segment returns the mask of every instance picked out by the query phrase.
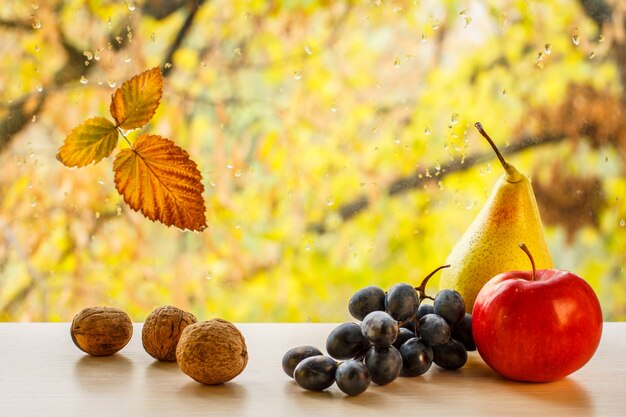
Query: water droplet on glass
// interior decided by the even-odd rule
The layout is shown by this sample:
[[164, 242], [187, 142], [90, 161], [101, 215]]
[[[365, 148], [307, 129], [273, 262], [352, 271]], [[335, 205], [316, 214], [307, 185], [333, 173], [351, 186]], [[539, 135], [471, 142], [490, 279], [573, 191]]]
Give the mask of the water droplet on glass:
[[505, 96], [507, 95], [507, 93], [506, 89], [503, 89], [502, 91], [502, 95]]
[[120, 36], [116, 36], [115, 39], [118, 44], [121, 44], [123, 42], [123, 38]]
[[236, 48], [235, 47], [234, 52], [237, 56], [241, 56], [242, 54], [242, 52], [240, 48]]
[[226, 166], [228, 169], [232, 169], [234, 168], [234, 164], [232, 162], [228, 162], [226, 165]]
[[538, 62], [542, 60], [543, 60], [543, 52], [539, 52], [537, 55], [536, 60], [534, 61]]
[[551, 48], [552, 48], [551, 44], [547, 43], [544, 46], [544, 52], [546, 55], [550, 55], [551, 53]]
[[116, 205], [116, 214], [117, 216], [121, 216], [122, 212], [122, 208], [120, 204]]
[[301, 71], [294, 71], [293, 76], [295, 80], [300, 80], [302, 78], [302, 74]]
[[619, 225], [620, 223], [620, 227], [625, 227], [626, 225], [626, 221], [625, 219], [621, 219]]
[[328, 197], [326, 200], [327, 207], [328, 206], [332, 206], [334, 204], [334, 200], [333, 197]]
[[399, 67], [401, 62], [400, 59], [401, 58], [396, 57], [394, 60], [394, 67]]
[[337, 109], [336, 105], [332, 105], [331, 107], [331, 111], [333, 112], [337, 112], [338, 109]]
[[434, 166], [436, 171], [437, 171], [437, 175], [440, 170], [441, 172], [441, 165], [439, 161], [436, 161]]
[[312, 50], [310, 46], [309, 45], [305, 45], [304, 48], [305, 52], [309, 55], [312, 55]]
[[80, 83], [84, 85], [88, 83], [87, 77], [86, 79], [85, 76], [81, 76], [80, 81]]
[[492, 169], [491, 164], [488, 163], [486, 167], [486, 173], [488, 173], [488, 174], [492, 172]]
[[83, 51], [83, 55], [88, 59], [86, 60], [92, 60], [93, 58], [93, 53], [90, 51]]
[[128, 54], [125, 58], [125, 63], [129, 63], [133, 60], [132, 59]]
[[97, 183], [100, 185], [104, 185], [105, 183], [105, 181], [101, 179], [96, 181], [98, 182]]
[[38, 92], [41, 92], [39, 93], [43, 92], [43, 86], [40, 82], [40, 84], [38, 84], [36, 88]]
[[572, 40], [573, 44], [577, 46], [579, 45], [580, 41], [579, 35], [573, 35]]
[[466, 28], [471, 24], [472, 20], [473, 19], [469, 16], [465, 16], [464, 19], [464, 27]]
[[599, 35], [598, 40], [599, 43], [602, 43], [603, 42], [605, 38], [604, 35]]
[[421, 41], [422, 43], [426, 42], [426, 35], [423, 33], [421, 36]]
[[440, 28], [440, 24], [439, 20], [435, 20], [435, 21], [432, 26], [432, 30], [435, 31], [436, 31]]
[[594, 59], [595, 55], [596, 55], [595, 51], [593, 51], [589, 54], [588, 59], [592, 60], [590, 59]]
[[31, 6], [33, 10], [38, 10], [39, 8], [39, 4], [37, 3], [32, 3]]
[[401, 143], [401, 139], [397, 137], [396, 138], [395, 136], [394, 141], [396, 144], [400, 144]]
[[134, 1], [134, 0], [126, 0], [127, 6], [130, 11], [134, 11], [136, 8]]
[[376, 6], [381, 6], [382, 4], [382, 0], [375, 0], [374, 2]]
[[469, 210], [473, 207], [473, 203], [471, 201], [467, 200], [465, 203], [465, 207], [468, 211]]
[[37, 119], [37, 115], [33, 115], [31, 119], [31, 123], [35, 123]]
[[459, 114], [455, 112], [456, 113], [452, 113], [450, 123], [452, 125], [456, 125], [458, 123], [459, 119]]
[[34, 19], [32, 23], [32, 28], [36, 30], [41, 29], [42, 25], [40, 20], [38, 19]]
[[164, 68], [168, 69], [172, 67], [172, 64], [170, 62], [166, 62], [164, 65]]
[[237, 170], [234, 172], [234, 176], [238, 178], [242, 176], [242, 172], [241, 170]]
[[116, 86], [116, 82], [112, 80], [107, 80], [107, 83], [110, 88], [115, 88]]
[[430, 129], [427, 126], [424, 130], [424, 134], [427, 136], [429, 136], [431, 133]]

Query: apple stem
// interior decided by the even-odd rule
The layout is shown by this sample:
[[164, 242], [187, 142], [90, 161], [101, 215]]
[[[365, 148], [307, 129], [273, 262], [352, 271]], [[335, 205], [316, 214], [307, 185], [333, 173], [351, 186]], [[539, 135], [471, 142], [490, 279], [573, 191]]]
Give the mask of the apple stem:
[[434, 299], [433, 298], [425, 294], [425, 288], [430, 278], [436, 273], [440, 270], [446, 268], [450, 267], [450, 265], [449, 264], [438, 267], [434, 270], [423, 279], [421, 283], [418, 287], [415, 287], [416, 291], [418, 292], [420, 301], [426, 298], [430, 299]]
[[507, 173], [510, 173], [511, 167], [505, 160], [501, 153], [493, 141], [483, 128], [481, 122], [476, 122], [474, 125], [479, 132], [489, 143], [495, 152], [503, 167]]
[[526, 243], [521, 243], [519, 246], [527, 255], [529, 257], [532, 267], [532, 281], [534, 281], [536, 277], [536, 269], [534, 260], [528, 248], [525, 244]]

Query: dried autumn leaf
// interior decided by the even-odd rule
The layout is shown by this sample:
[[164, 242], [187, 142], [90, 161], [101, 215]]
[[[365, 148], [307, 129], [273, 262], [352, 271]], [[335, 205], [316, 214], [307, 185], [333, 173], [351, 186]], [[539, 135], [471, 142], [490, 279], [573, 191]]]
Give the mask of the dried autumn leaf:
[[200, 231], [206, 228], [205, 205], [202, 196], [204, 188], [201, 182], [202, 177], [195, 163], [189, 157], [188, 153], [169, 140], [156, 135], [139, 135], [132, 149], [125, 149], [119, 152], [114, 162], [115, 183], [118, 191], [133, 210], [139, 211], [150, 220], [159, 221], [168, 226], [174, 225], [179, 228]]
[[113, 93], [110, 108], [110, 112], [119, 127], [123, 129], [128, 130], [139, 128], [148, 123], [155, 113], [160, 101], [162, 95], [163, 81], [162, 75], [159, 66], [152, 69], [141, 73], [123, 83], [124, 84]]
[[116, 126], [110, 121], [101, 117], [94, 117], [77, 126], [66, 138], [57, 155], [57, 159], [65, 165], [69, 167], [80, 167], [85, 166], [93, 162], [97, 162], [111, 154], [115, 148], [118, 140], [118, 132]]

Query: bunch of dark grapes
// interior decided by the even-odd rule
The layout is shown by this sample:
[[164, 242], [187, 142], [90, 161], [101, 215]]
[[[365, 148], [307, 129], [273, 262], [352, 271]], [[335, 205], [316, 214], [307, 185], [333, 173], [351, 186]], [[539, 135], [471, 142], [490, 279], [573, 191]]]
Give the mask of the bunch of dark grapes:
[[[320, 391], [330, 387], [336, 382], [339, 389], [348, 395], [354, 396], [365, 392], [371, 383], [386, 385], [400, 376], [413, 377], [424, 374], [434, 363], [444, 369], [458, 369], [465, 365], [468, 357], [467, 352], [476, 349], [472, 338], [471, 315], [465, 313], [465, 304], [461, 295], [453, 290], [442, 290], [433, 298], [425, 295], [425, 287], [429, 278], [447, 265], [438, 268], [426, 277], [418, 288], [404, 283], [396, 284], [386, 292], [379, 287], [370, 286], [357, 291], [349, 301], [349, 312], [359, 323], [344, 323], [335, 328], [329, 335], [326, 342], [327, 357], [317, 348], [310, 346], [302, 346], [291, 349], [283, 356], [282, 365], [287, 375], [295, 379], [296, 383], [304, 389]], [[421, 304], [426, 299], [434, 300], [432, 304]]]

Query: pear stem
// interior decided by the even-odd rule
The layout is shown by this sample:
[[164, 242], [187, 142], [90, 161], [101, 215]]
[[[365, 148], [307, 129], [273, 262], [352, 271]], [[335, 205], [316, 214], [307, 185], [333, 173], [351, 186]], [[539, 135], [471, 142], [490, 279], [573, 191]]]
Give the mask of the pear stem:
[[479, 132], [489, 143], [495, 152], [503, 167], [507, 173], [510, 171], [510, 166], [505, 160], [501, 153], [493, 141], [483, 128], [481, 122], [476, 122], [474, 125]]
[[436, 273], [440, 270], [446, 268], [450, 267], [449, 263], [448, 265], [444, 265], [437, 268], [425, 277], [422, 281], [419, 286], [415, 288], [419, 295], [420, 300], [427, 298], [432, 299], [432, 297], [426, 295], [425, 292], [425, 288], [430, 278]]
[[534, 260], [528, 248], [525, 244], [526, 243], [521, 243], [519, 246], [527, 255], [529, 257], [532, 267], [532, 281], [535, 281], [536, 277], [536, 269]]

